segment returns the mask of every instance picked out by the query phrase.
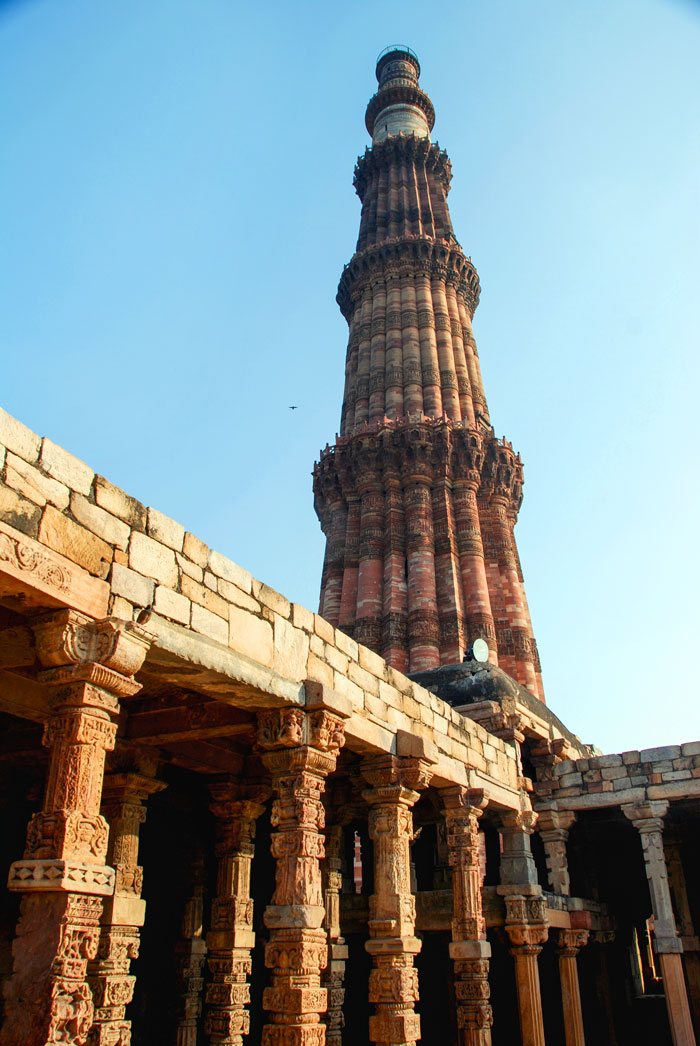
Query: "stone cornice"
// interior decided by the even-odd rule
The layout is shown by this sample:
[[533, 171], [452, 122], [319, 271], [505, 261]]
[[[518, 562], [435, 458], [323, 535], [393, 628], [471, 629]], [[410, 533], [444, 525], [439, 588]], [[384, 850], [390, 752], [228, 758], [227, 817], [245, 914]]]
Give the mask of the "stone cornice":
[[365, 288], [376, 280], [403, 275], [422, 275], [435, 276], [454, 283], [457, 291], [463, 299], [472, 316], [479, 302], [480, 286], [477, 271], [470, 259], [466, 258], [458, 245], [417, 236], [387, 241], [357, 252], [343, 270], [336, 299], [343, 315], [349, 321], [355, 305]]
[[508, 442], [446, 418], [434, 419], [419, 415], [376, 423], [351, 436], [339, 437], [334, 447], [325, 447], [314, 469], [314, 487], [316, 511], [322, 520], [326, 506], [356, 493], [374, 476], [382, 489], [381, 477], [387, 472], [400, 478], [403, 485], [419, 481], [432, 484], [438, 481], [454, 484], [469, 482], [484, 495], [502, 499], [511, 513], [517, 514], [522, 500], [523, 470], [521, 461]]
[[452, 177], [451, 163], [447, 153], [436, 143], [432, 143], [426, 138], [420, 136], [400, 134], [374, 144], [372, 148], [367, 148], [363, 156], [359, 157], [355, 166], [353, 182], [358, 196], [363, 200], [369, 179], [372, 173], [403, 160], [417, 161], [424, 164], [427, 170], [432, 171], [442, 184], [447, 195]]

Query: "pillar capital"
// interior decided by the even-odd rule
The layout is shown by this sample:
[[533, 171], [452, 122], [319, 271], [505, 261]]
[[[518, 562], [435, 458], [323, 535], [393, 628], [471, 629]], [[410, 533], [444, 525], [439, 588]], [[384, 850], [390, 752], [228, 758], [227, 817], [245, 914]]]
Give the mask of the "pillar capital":
[[668, 800], [646, 801], [638, 804], [624, 804], [621, 808], [624, 814], [641, 833], [662, 832], [664, 824], [663, 820], [668, 810], [669, 805]]
[[537, 809], [537, 830], [543, 839], [549, 837], [566, 839], [571, 828], [576, 820], [576, 811], [548, 809]]
[[560, 928], [555, 931], [554, 936], [554, 944], [558, 954], [565, 957], [571, 958], [575, 958], [579, 950], [587, 944], [590, 936], [590, 931], [586, 929]]
[[424, 759], [417, 757], [401, 757], [390, 755], [384, 755], [364, 760], [361, 767], [361, 773], [371, 788], [362, 793], [367, 803], [397, 802], [407, 806], [413, 806], [418, 797], [417, 792], [428, 786], [432, 777], [431, 763]]

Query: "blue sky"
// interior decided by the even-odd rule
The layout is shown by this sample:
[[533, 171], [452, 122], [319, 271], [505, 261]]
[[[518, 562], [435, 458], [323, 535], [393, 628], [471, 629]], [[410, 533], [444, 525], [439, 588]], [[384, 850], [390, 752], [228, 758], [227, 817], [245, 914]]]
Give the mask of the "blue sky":
[[1, 405], [298, 602], [316, 608], [324, 542], [312, 508], [310, 471], [338, 427], [347, 329], [334, 301], [339, 273], [354, 251], [360, 208], [351, 184], [354, 159], [368, 145], [363, 110], [373, 90], [375, 55], [389, 43], [406, 42], [417, 51], [437, 116], [434, 135], [453, 160], [451, 211], [457, 236], [479, 270], [483, 294], [474, 322], [492, 419], [525, 458], [525, 498], [516, 532], [550, 706], [583, 738], [611, 751], [700, 738], [698, 654], [698, 375], [700, 5], [679, 0], [465, 0], [427, 5], [414, 0], [335, 3], [212, 0], [29, 0], [0, 3], [0, 119], [4, 153], [0, 182], [4, 247], [0, 256]]

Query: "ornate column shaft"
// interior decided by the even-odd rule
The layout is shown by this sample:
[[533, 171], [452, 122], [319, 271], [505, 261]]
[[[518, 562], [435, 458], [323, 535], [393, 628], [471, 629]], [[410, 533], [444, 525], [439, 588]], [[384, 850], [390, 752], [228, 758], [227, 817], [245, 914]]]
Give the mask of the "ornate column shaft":
[[207, 935], [207, 960], [211, 977], [206, 993], [205, 1031], [212, 1046], [242, 1046], [243, 1038], [249, 1031], [249, 1018], [251, 954], [255, 938], [253, 931], [253, 902], [250, 895], [251, 865], [254, 853], [255, 822], [265, 809], [263, 804], [269, 793], [266, 789], [232, 780], [221, 780], [209, 786], [213, 801], [211, 805], [216, 821], [217, 890], [212, 905], [211, 928]]
[[490, 946], [486, 940], [485, 925], [482, 909], [482, 876], [479, 853], [478, 821], [486, 804], [483, 793], [457, 787], [440, 791], [446, 820], [449, 861], [452, 869], [453, 905], [451, 956], [454, 962], [458, 1025], [460, 1046], [491, 1046], [492, 1011], [489, 1002], [490, 992], [488, 979]]
[[422, 945], [415, 935], [415, 899], [411, 890], [410, 844], [414, 836], [411, 809], [419, 797], [417, 789], [426, 787], [431, 777], [428, 762], [418, 759], [402, 759], [392, 756], [383, 756], [365, 762], [362, 767], [363, 778], [372, 786], [362, 794], [370, 806], [369, 830], [374, 846], [374, 892], [370, 899], [369, 939], [365, 946], [372, 957], [373, 966], [369, 984], [369, 998], [376, 1010], [369, 1023], [369, 1040], [374, 1043], [407, 1045], [420, 1039], [420, 1020], [414, 1009], [418, 998], [418, 977], [412, 961]]
[[501, 883], [497, 892], [504, 896], [506, 911], [505, 929], [511, 943], [510, 951], [515, 961], [515, 971], [522, 1042], [522, 1046], [545, 1046], [538, 962], [538, 957], [548, 936], [545, 902], [542, 898], [529, 838], [535, 827], [537, 815], [531, 810], [503, 814], [499, 828], [502, 839], [501, 870]]
[[327, 1010], [327, 993], [320, 983], [320, 974], [327, 962], [327, 952], [320, 861], [324, 856], [324, 810], [321, 800], [325, 779], [335, 768], [338, 751], [344, 742], [342, 717], [323, 708], [310, 712], [290, 708], [258, 713], [258, 742], [265, 751], [263, 762], [271, 774], [273, 787], [277, 795], [272, 812], [272, 823], [276, 830], [272, 837], [272, 853], [276, 860], [276, 886], [271, 903], [265, 911], [264, 920], [270, 931], [270, 939], [265, 951], [265, 963], [272, 971], [272, 984], [264, 992], [263, 1005], [270, 1015], [270, 1023], [263, 1028], [262, 1046], [324, 1046], [326, 1029], [319, 1016]]
[[556, 940], [559, 965], [566, 1046], [585, 1046], [585, 1041], [582, 1010], [576, 957], [580, 948], [587, 944], [590, 931], [581, 929], [561, 929], [556, 932]]
[[1, 1046], [43, 1046], [47, 1043], [84, 1044], [93, 1020], [93, 999], [87, 980], [87, 961], [96, 957], [103, 897], [113, 894], [115, 874], [106, 863], [109, 828], [100, 807], [106, 752], [114, 747], [120, 697], [131, 696], [142, 688], [132, 678], [144, 660], [149, 644], [147, 634], [137, 626], [114, 620], [95, 622], [72, 611], [62, 611], [44, 618], [35, 625], [37, 655], [45, 669], [38, 678], [50, 688], [51, 715], [45, 726], [43, 742], [51, 751], [43, 809], [30, 820], [24, 857], [10, 867], [8, 888], [24, 893], [13, 951], [15, 969], [6, 989], [6, 1019], [0, 1035]]
[[132, 999], [136, 977], [130, 974], [131, 960], [139, 956], [139, 931], [145, 920], [145, 902], [141, 898], [143, 871], [138, 864], [139, 831], [146, 818], [145, 802], [149, 796], [167, 787], [164, 783], [146, 775], [134, 772], [108, 774], [104, 781], [102, 811], [111, 826], [107, 861], [115, 870], [115, 893], [104, 901], [97, 957], [88, 964], [88, 980], [92, 991], [95, 1008], [93, 1026], [88, 1037], [89, 1046], [128, 1046], [131, 1039], [131, 1022], [126, 1019], [125, 1008]]
[[522, 1042], [522, 1046], [545, 1046], [544, 1028], [538, 964], [538, 957], [548, 936], [544, 901], [541, 897], [510, 895], [505, 897], [506, 913], [505, 928], [511, 943], [510, 951], [515, 961], [515, 971]]
[[181, 926], [181, 936], [175, 947], [180, 991], [176, 1035], [176, 1046], [197, 1046], [202, 1008], [203, 975], [207, 948], [203, 934], [204, 904], [206, 892], [207, 872], [203, 854], [197, 850], [192, 856], [190, 865], [192, 874], [191, 894], [185, 905]]
[[341, 934], [339, 896], [342, 885], [342, 855], [343, 830], [340, 824], [335, 824], [328, 830], [326, 838], [326, 858], [322, 869], [325, 907], [326, 912], [325, 920], [328, 937], [328, 961], [324, 978], [324, 985], [327, 990], [326, 1040], [327, 1046], [341, 1046], [344, 1023], [343, 1006], [345, 994], [344, 982], [348, 948]]
[[570, 881], [566, 845], [570, 828], [574, 822], [576, 815], [571, 811], [539, 810], [537, 830], [544, 845], [549, 883], [554, 893], [565, 896], [570, 896]]
[[695, 1042], [682, 963], [682, 943], [677, 934], [668, 881], [663, 845], [663, 819], [668, 809], [668, 802], [664, 800], [647, 802], [637, 805], [622, 805], [622, 811], [633, 823], [640, 835], [654, 918], [654, 949], [659, 958], [671, 1030], [674, 1046], [694, 1046]]

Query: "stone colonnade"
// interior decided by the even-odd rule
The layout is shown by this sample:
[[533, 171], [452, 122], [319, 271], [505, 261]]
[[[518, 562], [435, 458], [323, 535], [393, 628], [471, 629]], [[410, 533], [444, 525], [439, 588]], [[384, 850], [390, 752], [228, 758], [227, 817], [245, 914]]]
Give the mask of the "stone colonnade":
[[[138, 957], [139, 931], [146, 917], [137, 847], [149, 797], [166, 786], [154, 776], [155, 768], [120, 742], [119, 755], [105, 775], [105, 757], [114, 748], [121, 702], [140, 690], [134, 678], [145, 657], [150, 637], [138, 626], [115, 621], [95, 622], [75, 612], [59, 612], [34, 624], [42, 682], [51, 693], [51, 712], [43, 735], [50, 759], [43, 807], [29, 823], [25, 853], [10, 869], [10, 888], [23, 894], [14, 952], [15, 971], [7, 987], [6, 1021], [0, 1036], [2, 1046], [38, 1046], [60, 1042], [94, 1046], [129, 1046], [128, 1006], [135, 986], [130, 961]], [[216, 828], [217, 879], [208, 932], [202, 936], [204, 857], [193, 863], [193, 891], [185, 916], [179, 960], [184, 1008], [177, 1035], [177, 1046], [194, 1046], [200, 1028], [216, 1046], [243, 1046], [249, 1031], [250, 980], [254, 942], [251, 877], [256, 821], [273, 794], [271, 851], [275, 861], [275, 890], [262, 918], [270, 936], [264, 952], [271, 979], [262, 999], [267, 1018], [262, 1039], [266, 1046], [318, 1046], [342, 1043], [344, 976], [348, 952], [340, 928], [342, 827], [326, 824], [323, 800], [327, 779], [335, 771], [352, 705], [334, 691], [308, 687], [306, 705], [257, 712], [257, 741], [266, 775], [256, 778], [211, 777], [208, 790]], [[460, 1046], [490, 1046], [492, 1017], [489, 986], [490, 951], [483, 914], [479, 824], [489, 801], [483, 791], [434, 783], [431, 758], [424, 756], [365, 756], [359, 762], [374, 854], [374, 892], [370, 900], [370, 1042], [395, 1046], [419, 1041], [416, 911], [411, 879], [412, 807], [430, 785], [444, 815], [453, 895], [451, 957]], [[558, 955], [566, 1046], [584, 1046], [584, 1033], [576, 957], [590, 935], [583, 924], [550, 930], [530, 844], [537, 816], [528, 807], [520, 811], [490, 810], [501, 836], [500, 887], [506, 914], [504, 929], [513, 959], [523, 1046], [543, 1046], [545, 1040], [537, 958], [549, 936]], [[673, 916], [661, 835], [667, 802], [623, 807], [641, 836], [653, 905], [657, 943], [675, 1046], [690, 1046], [694, 1041], [681, 960], [682, 944]], [[567, 811], [542, 810], [539, 825], [553, 893], [566, 897], [570, 889], [565, 843], [575, 815]]]

